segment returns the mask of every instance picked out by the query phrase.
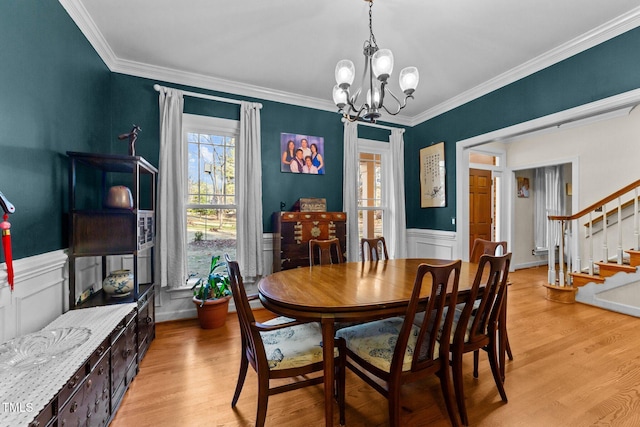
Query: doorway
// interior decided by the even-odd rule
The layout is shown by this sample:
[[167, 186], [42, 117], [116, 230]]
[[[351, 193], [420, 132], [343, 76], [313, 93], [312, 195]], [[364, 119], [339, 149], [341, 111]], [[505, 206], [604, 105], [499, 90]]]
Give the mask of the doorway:
[[469, 176], [469, 242], [473, 242], [478, 238], [486, 240], [493, 240], [493, 229], [492, 198], [492, 174], [490, 170], [474, 169], [469, 169]]

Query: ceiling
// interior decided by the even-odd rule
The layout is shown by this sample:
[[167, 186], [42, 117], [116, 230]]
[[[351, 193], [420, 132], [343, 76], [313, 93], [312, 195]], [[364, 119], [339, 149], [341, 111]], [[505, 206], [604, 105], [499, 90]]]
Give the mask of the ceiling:
[[[112, 71], [333, 111], [337, 110], [331, 100], [335, 66], [339, 59], [349, 58], [356, 64], [356, 74], [360, 75], [363, 66], [362, 45], [368, 37], [368, 2], [361, 0], [108, 0], [59, 0]], [[581, 0], [376, 0], [373, 6], [373, 30], [379, 46], [393, 50], [396, 63], [389, 87], [400, 95], [397, 78], [400, 69], [410, 65], [418, 66], [421, 85], [400, 116], [383, 115], [381, 120], [412, 125], [446, 111], [640, 25], [640, 0], [585, 1]]]

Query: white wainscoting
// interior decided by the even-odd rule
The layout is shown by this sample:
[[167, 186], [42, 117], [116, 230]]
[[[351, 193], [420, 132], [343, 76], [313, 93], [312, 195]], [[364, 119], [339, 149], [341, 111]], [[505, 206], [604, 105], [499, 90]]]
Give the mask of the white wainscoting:
[[15, 290], [11, 292], [8, 284], [5, 264], [0, 264], [0, 343], [18, 336], [34, 332], [45, 326], [66, 311], [68, 293], [66, 268], [67, 264], [67, 256], [65, 250], [60, 250], [13, 261]]
[[436, 230], [416, 229], [408, 229], [407, 232], [408, 257], [413, 258], [427, 258], [456, 259], [461, 258], [457, 253], [457, 248], [456, 233], [452, 232]]

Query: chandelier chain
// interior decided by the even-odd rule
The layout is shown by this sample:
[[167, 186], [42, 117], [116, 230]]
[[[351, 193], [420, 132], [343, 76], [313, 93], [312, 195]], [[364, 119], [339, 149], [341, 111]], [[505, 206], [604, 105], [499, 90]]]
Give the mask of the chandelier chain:
[[369, 0], [369, 23], [370, 35], [370, 39], [369, 41], [371, 46], [375, 46], [375, 48], [378, 48], [375, 36], [373, 33], [372, 24], [372, 10], [373, 0]]

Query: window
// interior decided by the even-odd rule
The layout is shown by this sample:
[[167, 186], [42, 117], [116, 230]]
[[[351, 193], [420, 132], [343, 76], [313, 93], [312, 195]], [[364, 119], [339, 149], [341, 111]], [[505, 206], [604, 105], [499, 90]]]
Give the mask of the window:
[[189, 274], [195, 274], [199, 277], [206, 277], [210, 269], [211, 256], [229, 254], [234, 260], [236, 253], [236, 193], [235, 189], [236, 179], [236, 147], [239, 135], [238, 121], [183, 114], [183, 134], [184, 142], [187, 146], [187, 198], [186, 202], [187, 234], [187, 266]]
[[384, 220], [387, 209], [386, 200], [388, 166], [390, 155], [389, 143], [359, 139], [358, 143], [359, 159], [358, 206], [358, 226], [360, 238], [372, 238], [385, 235], [385, 225]]

